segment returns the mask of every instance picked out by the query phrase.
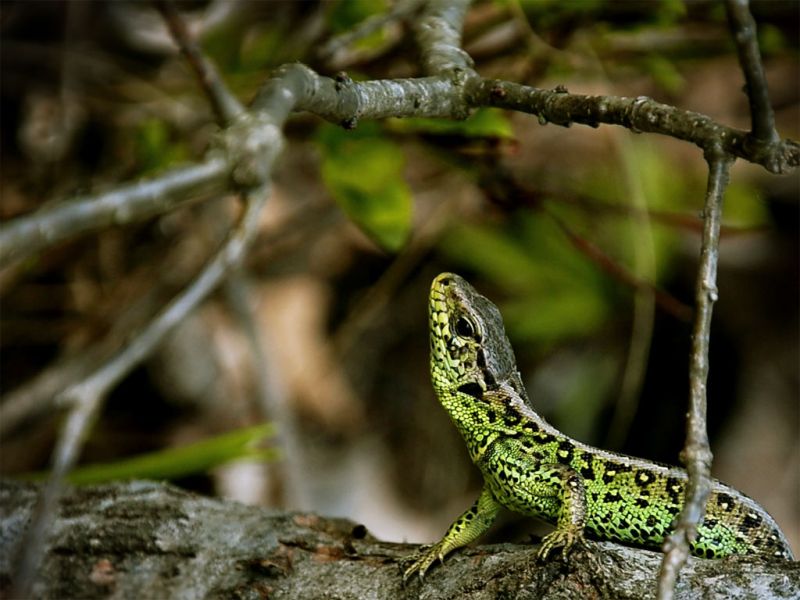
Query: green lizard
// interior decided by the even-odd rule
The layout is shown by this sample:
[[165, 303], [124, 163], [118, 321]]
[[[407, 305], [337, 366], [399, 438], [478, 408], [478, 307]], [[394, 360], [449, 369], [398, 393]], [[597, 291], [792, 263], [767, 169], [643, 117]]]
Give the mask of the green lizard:
[[[603, 450], [575, 441], [550, 425], [532, 409], [516, 366], [516, 362], [497, 307], [478, 293], [462, 277], [444, 272], [433, 281], [429, 302], [432, 383], [436, 394], [465, 440], [471, 458], [483, 475], [485, 486], [473, 506], [456, 519], [439, 542], [407, 559], [414, 562], [403, 574], [406, 579], [417, 571], [422, 578], [434, 561], [478, 538], [489, 528], [501, 507], [555, 524], [556, 529], [544, 538], [538, 556], [543, 559], [558, 548], [565, 554], [584, 538], [585, 529], [598, 538], [656, 549], [660, 547], [681, 510], [687, 476], [682, 469]], [[769, 514], [751, 498], [713, 479], [705, 516], [690, 547], [695, 557], [718, 558], [734, 554], [752, 554], [793, 559], [788, 542]]]

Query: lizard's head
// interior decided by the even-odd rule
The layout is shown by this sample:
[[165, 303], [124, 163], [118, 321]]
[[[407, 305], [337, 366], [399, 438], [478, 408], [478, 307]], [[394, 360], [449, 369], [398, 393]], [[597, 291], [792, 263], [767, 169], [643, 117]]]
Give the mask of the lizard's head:
[[438, 389], [457, 390], [479, 398], [484, 391], [516, 376], [516, 365], [513, 351], [505, 333], [500, 313], [496, 306], [480, 294], [460, 276], [450, 273], [442, 273], [433, 280], [430, 294], [429, 311], [431, 355], [431, 369], [434, 386]]

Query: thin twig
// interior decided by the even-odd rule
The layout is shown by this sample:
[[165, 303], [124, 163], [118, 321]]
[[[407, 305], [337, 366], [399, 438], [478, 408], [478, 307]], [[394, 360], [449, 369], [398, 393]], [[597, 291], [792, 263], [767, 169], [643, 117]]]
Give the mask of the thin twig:
[[688, 476], [683, 508], [674, 531], [665, 542], [663, 559], [658, 582], [658, 600], [671, 600], [680, 570], [688, 558], [690, 541], [696, 536], [696, 528], [701, 522], [705, 513], [706, 500], [710, 491], [710, 473], [712, 457], [706, 427], [706, 400], [709, 365], [710, 328], [713, 306], [718, 297], [716, 279], [718, 259], [719, 234], [723, 199], [733, 159], [721, 152], [705, 155], [710, 167], [704, 209], [704, 226], [696, 288], [696, 306], [690, 362], [690, 405], [688, 414], [686, 443], [681, 457], [687, 468]]
[[216, 115], [218, 123], [222, 126], [228, 125], [245, 110], [238, 100], [229, 90], [213, 64], [203, 53], [193, 38], [180, 14], [171, 0], [155, 0], [155, 5], [161, 13], [175, 41], [194, 72]]
[[331, 38], [317, 51], [318, 58], [323, 61], [330, 61], [339, 52], [348, 46], [368, 36], [393, 21], [404, 19], [417, 10], [424, 0], [398, 0], [387, 12], [370, 16], [349, 30]]
[[691, 308], [670, 294], [660, 289], [653, 283], [643, 280], [616, 261], [596, 245], [572, 231], [553, 211], [548, 210], [547, 214], [552, 218], [573, 246], [585, 255], [602, 269], [616, 279], [636, 290], [646, 290], [653, 295], [656, 304], [665, 312], [682, 321], [688, 321], [692, 313]]
[[229, 163], [221, 157], [216, 156], [198, 165], [176, 169], [151, 180], [123, 186], [106, 193], [58, 203], [52, 207], [16, 219], [0, 227], [0, 266], [5, 266], [12, 262], [29, 256], [48, 247], [77, 236], [113, 226], [118, 226], [132, 223], [173, 210], [203, 196], [222, 191], [228, 183]]
[[249, 303], [248, 283], [241, 267], [229, 277], [224, 286], [225, 297], [245, 336], [249, 345], [257, 398], [257, 410], [265, 420], [276, 425], [276, 444], [281, 450], [281, 461], [271, 462], [265, 465], [270, 477], [270, 506], [304, 506], [307, 500], [305, 487], [302, 481], [302, 474], [306, 472], [303, 447], [299, 440], [294, 416], [289, 408], [289, 398], [278, 371], [271, 349]]
[[59, 436], [53, 456], [53, 466], [28, 532], [20, 549], [20, 560], [15, 592], [18, 597], [29, 597], [46, 547], [48, 535], [62, 489], [64, 478], [76, 463], [85, 440], [108, 392], [139, 363], [154, 350], [161, 340], [211, 293], [233, 267], [240, 263], [248, 246], [258, 231], [259, 217], [267, 196], [267, 185], [246, 193], [246, 208], [240, 223], [225, 244], [190, 286], [177, 297], [129, 344], [85, 380], [67, 389], [62, 396], [63, 401], [71, 406], [70, 412]]
[[760, 142], [769, 143], [777, 142], [780, 138], [775, 127], [774, 113], [770, 102], [767, 83], [760, 53], [756, 32], [756, 23], [749, 9], [749, 0], [725, 0], [725, 5], [732, 36], [736, 45], [740, 65], [745, 78], [745, 88], [749, 101], [751, 117], [752, 136]]

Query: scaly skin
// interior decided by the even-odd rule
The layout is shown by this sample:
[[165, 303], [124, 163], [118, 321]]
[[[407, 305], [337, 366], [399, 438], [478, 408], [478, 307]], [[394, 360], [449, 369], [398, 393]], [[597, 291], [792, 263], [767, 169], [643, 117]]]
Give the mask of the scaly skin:
[[[482, 472], [485, 486], [473, 506], [456, 519], [439, 542], [411, 557], [413, 564], [403, 573], [406, 579], [417, 571], [422, 578], [434, 561], [478, 538], [490, 527], [501, 506], [523, 515], [541, 518], [557, 527], [544, 538], [538, 555], [544, 559], [553, 551], [569, 552], [588, 529], [594, 537], [658, 550], [681, 511], [687, 475], [682, 469], [603, 450], [578, 442], [555, 429], [534, 411], [526, 395], [498, 309], [458, 275], [443, 272], [432, 283], [429, 305], [432, 383], [438, 398], [464, 438], [472, 460]], [[736, 554], [750, 554], [793, 559], [787, 540], [768, 513], [751, 498], [713, 479], [705, 516], [690, 547], [695, 557], [718, 558]]]

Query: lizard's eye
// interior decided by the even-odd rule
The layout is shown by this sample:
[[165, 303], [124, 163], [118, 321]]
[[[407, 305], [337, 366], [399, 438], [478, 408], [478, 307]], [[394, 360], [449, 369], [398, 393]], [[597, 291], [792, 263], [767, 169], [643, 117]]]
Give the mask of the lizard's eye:
[[455, 333], [459, 336], [463, 338], [472, 338], [475, 332], [472, 324], [469, 320], [464, 317], [459, 317], [455, 325]]

